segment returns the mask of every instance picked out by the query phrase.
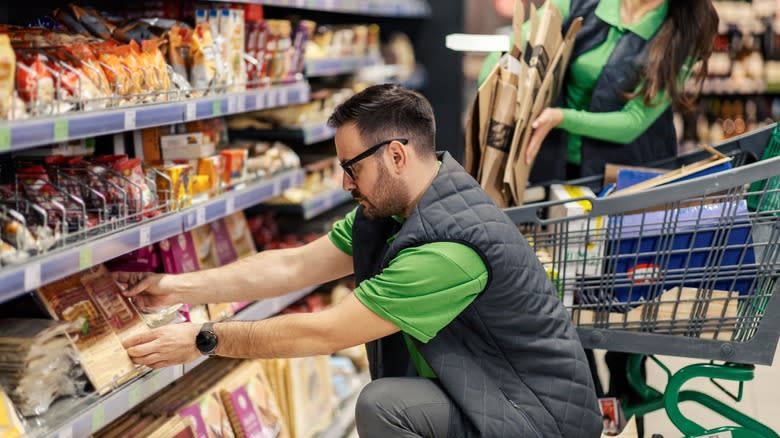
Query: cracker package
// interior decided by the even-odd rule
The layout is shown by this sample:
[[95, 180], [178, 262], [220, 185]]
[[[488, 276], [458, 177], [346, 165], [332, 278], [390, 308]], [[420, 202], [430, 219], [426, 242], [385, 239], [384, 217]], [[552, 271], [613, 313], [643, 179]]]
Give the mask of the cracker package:
[[37, 293], [50, 315], [56, 319], [77, 322], [81, 327], [77, 337], [72, 341], [80, 354], [81, 364], [97, 392], [103, 394], [134, 376], [136, 372], [133, 364], [122, 345], [120, 339], [101, 312], [100, 307], [90, 295], [81, 280], [81, 274], [74, 274], [60, 280], [41, 287]]

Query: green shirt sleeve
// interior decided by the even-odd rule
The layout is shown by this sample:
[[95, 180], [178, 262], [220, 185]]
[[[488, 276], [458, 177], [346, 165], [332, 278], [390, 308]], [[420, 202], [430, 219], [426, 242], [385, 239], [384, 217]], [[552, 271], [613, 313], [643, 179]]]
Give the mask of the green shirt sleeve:
[[637, 96], [628, 101], [621, 110], [610, 112], [591, 112], [565, 108], [561, 109], [564, 117], [559, 127], [572, 134], [608, 141], [625, 144], [633, 142], [636, 138], [648, 129], [653, 122], [669, 107], [670, 103], [668, 99], [656, 105], [646, 106], [643, 101], [644, 96]]
[[333, 226], [328, 235], [333, 244], [347, 255], [352, 256], [352, 228], [357, 211], [357, 207], [346, 215], [344, 219], [337, 221]]
[[[591, 112], [567, 108], [561, 108], [564, 117], [559, 127], [572, 134], [613, 142], [626, 144], [632, 142], [649, 128], [668, 107], [672, 102], [666, 92], [659, 93], [651, 106], [644, 105], [644, 95], [638, 95], [627, 102], [621, 110], [610, 112]], [[692, 73], [693, 60], [689, 59], [679, 75], [679, 86], [683, 86]]]
[[[481, 67], [478, 79], [478, 87], [482, 84], [492, 69], [498, 62], [502, 54], [498, 52], [494, 52], [487, 55]], [[571, 6], [571, 0], [550, 0], [553, 5], [559, 10], [564, 22], [569, 17]], [[526, 19], [522, 27], [522, 32], [524, 36], [528, 33], [530, 26], [530, 20]], [[510, 43], [513, 39], [513, 34], [508, 36]], [[539, 14], [544, 10], [544, 6], [538, 9]]]
[[430, 340], [468, 306], [485, 287], [488, 275], [486, 267], [481, 257], [471, 248], [463, 244], [451, 242], [435, 242], [402, 250], [380, 274], [360, 283], [355, 290], [355, 296], [367, 307], [381, 317], [393, 323], [402, 331], [424, 343]]

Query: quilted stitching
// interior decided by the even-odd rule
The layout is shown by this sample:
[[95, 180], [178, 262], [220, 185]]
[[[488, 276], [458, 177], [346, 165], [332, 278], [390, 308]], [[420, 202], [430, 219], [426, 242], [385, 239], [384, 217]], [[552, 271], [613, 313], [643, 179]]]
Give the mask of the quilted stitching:
[[[386, 263], [404, 248], [442, 240], [468, 242], [482, 253], [492, 277], [487, 287], [461, 315], [427, 344], [419, 347], [449, 393], [484, 435], [517, 436], [518, 431], [533, 437], [533, 426], [544, 436], [576, 436], [599, 435], [601, 427], [592, 381], [579, 339], [546, 274], [527, 243], [513, 224], [449, 155], [444, 154], [440, 174], [405, 223], [385, 259]], [[503, 393], [512, 399], [513, 407]]]

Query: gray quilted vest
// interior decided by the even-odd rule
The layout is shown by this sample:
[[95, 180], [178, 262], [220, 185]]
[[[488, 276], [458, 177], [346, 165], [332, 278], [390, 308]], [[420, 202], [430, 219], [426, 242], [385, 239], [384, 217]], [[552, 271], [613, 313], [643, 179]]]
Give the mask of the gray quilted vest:
[[[446, 152], [438, 156], [442, 163], [436, 178], [402, 226], [392, 219], [369, 220], [359, 208], [353, 227], [353, 258], [357, 283], [381, 272], [400, 250], [437, 241], [459, 242], [470, 246], [482, 257], [488, 270], [489, 278], [486, 287], [468, 307], [426, 344], [415, 341], [419, 351], [436, 374], [441, 385], [468, 420], [469, 430], [451, 432], [450, 436], [522, 437], [598, 437], [602, 427], [595, 391], [583, 349], [568, 314], [555, 294], [552, 284], [526, 241], [508, 217], [498, 208], [454, 159]], [[371, 343], [367, 345], [373, 378], [416, 375], [400, 333]], [[397, 237], [388, 244], [388, 239], [397, 232]]]
[[[677, 155], [677, 144], [672, 111], [669, 107], [651, 126], [631, 143], [623, 144], [583, 137], [581, 171], [583, 177], [602, 174], [606, 163], [642, 165]], [[588, 108], [589, 112], [608, 112], [621, 110], [626, 104], [625, 94], [635, 90], [644, 74], [646, 51], [653, 39], [646, 41], [628, 30], [620, 39], [604, 67], [594, 88]], [[594, 14], [599, 0], [572, 0], [570, 13], [562, 28], [566, 29], [576, 17], [583, 17], [583, 25], [576, 38], [571, 59], [573, 60], [604, 42], [611, 26]], [[554, 129], [548, 135], [537, 157], [530, 179], [537, 183], [552, 180], [560, 180], [565, 178], [567, 142], [567, 132], [561, 129]], [[552, 106], [565, 107], [563, 91]]]

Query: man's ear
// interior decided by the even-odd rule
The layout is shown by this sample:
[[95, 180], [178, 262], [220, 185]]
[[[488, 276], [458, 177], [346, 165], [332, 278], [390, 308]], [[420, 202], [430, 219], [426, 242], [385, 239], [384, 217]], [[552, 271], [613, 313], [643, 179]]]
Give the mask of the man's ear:
[[410, 159], [410, 151], [399, 142], [394, 141], [389, 145], [388, 149], [391, 154], [392, 166], [396, 173], [400, 173], [408, 164], [408, 160]]

